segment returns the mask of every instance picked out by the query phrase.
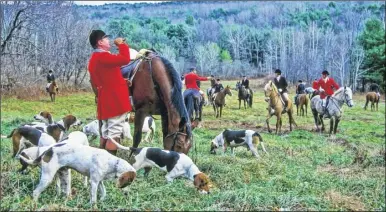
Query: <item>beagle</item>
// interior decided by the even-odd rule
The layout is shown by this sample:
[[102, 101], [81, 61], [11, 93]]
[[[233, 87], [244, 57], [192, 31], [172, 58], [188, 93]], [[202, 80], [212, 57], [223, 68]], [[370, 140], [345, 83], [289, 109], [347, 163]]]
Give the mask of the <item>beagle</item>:
[[[149, 116], [145, 117], [142, 129], [142, 133], [146, 133], [145, 138], [144, 136], [144, 141], [152, 143], [152, 142], [156, 128], [155, 121], [153, 117], [152, 116]], [[125, 118], [127, 119], [125, 121], [130, 123], [134, 123], [135, 119], [135, 117], [132, 112], [129, 116], [129, 118]]]
[[213, 154], [217, 153], [215, 151], [219, 146], [223, 147], [223, 151], [225, 152], [228, 145], [229, 147], [230, 145], [232, 154], [234, 155], [234, 148], [240, 146], [244, 146], [248, 148], [257, 159], [259, 156], [256, 149], [259, 142], [260, 141], [263, 151], [268, 154], [264, 146], [264, 143], [262, 138], [260, 134], [252, 130], [246, 130], [234, 131], [227, 129], [214, 138], [211, 143], [211, 148], [210, 152]]
[[111, 138], [108, 138], [119, 148], [126, 150], [134, 149], [136, 154], [135, 158], [135, 162], [132, 166], [137, 170], [145, 167], [145, 174], [147, 174], [151, 167], [157, 167], [162, 170], [168, 172], [165, 177], [168, 182], [172, 182], [176, 177], [183, 176], [187, 178], [192, 181], [194, 185], [200, 193], [205, 194], [209, 193], [209, 177], [200, 171], [198, 168], [188, 156], [183, 153], [179, 153], [174, 151], [163, 150], [159, 148], [153, 148], [149, 147], [139, 148], [125, 147], [121, 145]]
[[[54, 138], [56, 142], [58, 142], [62, 139], [64, 135], [65, 129], [62, 125], [58, 124], [52, 124], [46, 127], [47, 134], [48, 134]], [[72, 138], [76, 139], [79, 144], [85, 145], [89, 146], [89, 142], [86, 134], [80, 131], [75, 131], [68, 134], [69, 139], [70, 138], [74, 137]]]
[[46, 111], [42, 111], [40, 112], [33, 117], [36, 120], [42, 121], [42, 122], [46, 124], [46, 125], [51, 124], [55, 121], [52, 120], [54, 120], [52, 114]]
[[29, 146], [36, 146], [40, 147], [44, 146], [48, 146], [56, 143], [53, 137], [35, 128], [31, 127], [18, 127], [12, 131], [10, 135], [7, 136], [7, 138], [12, 138], [13, 148], [13, 157], [18, 157], [21, 151]]
[[117, 179], [116, 186], [119, 188], [124, 188], [132, 183], [136, 176], [136, 171], [128, 162], [109, 153], [105, 150], [88, 146], [84, 146], [68, 142], [68, 140], [52, 145], [35, 160], [27, 159], [21, 155], [20, 158], [31, 165], [41, 164], [40, 182], [33, 192], [33, 197], [36, 202], [40, 195], [49, 185], [57, 172], [61, 183], [67, 196], [71, 196], [71, 174], [68, 168], [73, 169], [82, 174], [90, 178], [91, 186], [91, 197], [90, 201], [92, 205], [97, 202], [97, 192], [99, 188], [102, 201], [106, 195], [106, 190], [103, 181], [110, 179]]

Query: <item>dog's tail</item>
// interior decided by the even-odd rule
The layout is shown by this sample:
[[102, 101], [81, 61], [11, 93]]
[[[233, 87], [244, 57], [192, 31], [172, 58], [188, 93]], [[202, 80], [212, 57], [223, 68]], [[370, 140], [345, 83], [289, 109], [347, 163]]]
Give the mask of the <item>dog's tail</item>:
[[140, 152], [142, 148], [126, 147], [122, 145], [117, 142], [112, 138], [108, 136], [108, 139], [113, 143], [119, 148], [123, 150], [126, 150], [134, 152], [135, 154], [139, 154], [139, 152]]
[[264, 152], [268, 154], [268, 153], [265, 148], [263, 138], [261, 136], [258, 132], [255, 132], [252, 136], [252, 143], [256, 145], [256, 149], [259, 142], [260, 140], [260, 143]]
[[13, 129], [11, 133], [9, 134], [11, 135], [5, 136], [2, 135], [1, 138], [11, 138], [17, 129], [16, 127], [15, 129]]
[[24, 161], [26, 163], [30, 165], [38, 165], [43, 157], [47, 156], [47, 157], [51, 158], [53, 154], [53, 152], [52, 148], [55, 147], [59, 147], [64, 145], [67, 143], [55, 143], [50, 146], [34, 160], [30, 159], [28, 159], [21, 154], [19, 155], [20, 159]]

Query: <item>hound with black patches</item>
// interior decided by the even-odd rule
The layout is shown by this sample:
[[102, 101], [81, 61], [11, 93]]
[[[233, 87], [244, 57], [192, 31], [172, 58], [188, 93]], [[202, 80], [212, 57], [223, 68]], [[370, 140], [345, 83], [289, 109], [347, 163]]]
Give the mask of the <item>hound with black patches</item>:
[[[82, 131], [88, 136], [92, 136], [92, 140], [96, 138], [96, 137], [100, 137], [99, 128], [99, 122], [98, 120], [94, 120], [83, 127]], [[126, 138], [130, 140], [133, 140], [133, 138], [130, 132], [130, 127], [129, 123], [125, 121], [123, 124], [123, 131], [121, 137], [122, 138]]]
[[47, 111], [42, 111], [40, 112], [36, 115], [33, 117], [36, 121], [37, 120], [41, 121], [47, 125], [50, 124], [52, 124], [54, 121], [52, 114]]
[[97, 194], [98, 188], [101, 195], [101, 201], [106, 197], [106, 191], [103, 182], [104, 180], [113, 179], [117, 179], [116, 186], [119, 188], [123, 188], [132, 183], [136, 176], [136, 171], [128, 162], [109, 153], [105, 150], [88, 146], [84, 146], [70, 143], [64, 141], [51, 146], [35, 160], [31, 160], [26, 158], [21, 155], [20, 158], [31, 165], [41, 164], [40, 182], [33, 192], [33, 197], [36, 202], [41, 194], [49, 185], [58, 171], [59, 178], [67, 196], [71, 196], [71, 175], [68, 168], [73, 169], [82, 174], [90, 178], [91, 184], [91, 197], [90, 201], [92, 205], [97, 202]]
[[39, 147], [48, 146], [56, 143], [53, 137], [35, 128], [31, 127], [19, 127], [15, 129], [11, 132], [11, 134], [6, 138], [12, 138], [13, 148], [13, 157], [18, 157], [21, 151], [26, 148], [30, 146], [37, 146]]
[[[66, 132], [64, 127], [62, 125], [58, 124], [52, 124], [46, 127], [47, 134], [48, 134], [54, 138], [56, 142], [58, 142], [63, 139], [64, 133]], [[80, 131], [76, 131], [69, 133], [67, 137], [70, 138], [74, 138], [70, 140], [74, 140], [77, 141], [78, 144], [85, 145], [89, 146], [89, 142], [86, 134]]]
[[172, 182], [176, 177], [183, 176], [187, 178], [192, 181], [199, 192], [205, 194], [209, 193], [209, 180], [208, 176], [201, 172], [198, 168], [188, 156], [183, 153], [173, 151], [163, 150], [159, 148], [152, 148], [148, 147], [140, 148], [125, 147], [121, 145], [111, 138], [109, 138], [117, 147], [125, 150], [129, 150], [133, 149], [136, 153], [135, 160], [133, 167], [138, 170], [145, 167], [145, 174], [151, 169], [146, 169], [146, 168], [157, 167], [162, 170], [168, 172], [165, 177], [168, 182]]
[[259, 142], [260, 141], [263, 151], [268, 154], [264, 146], [263, 140], [260, 134], [254, 131], [250, 130], [245, 130], [235, 131], [229, 130], [227, 129], [214, 138], [211, 143], [211, 148], [210, 152], [215, 155], [215, 149], [220, 148], [218, 147], [223, 147], [223, 151], [226, 152], [226, 150], [227, 146], [231, 147], [231, 151], [234, 156], [234, 148], [240, 146], [246, 146], [258, 160], [259, 156], [256, 149]]

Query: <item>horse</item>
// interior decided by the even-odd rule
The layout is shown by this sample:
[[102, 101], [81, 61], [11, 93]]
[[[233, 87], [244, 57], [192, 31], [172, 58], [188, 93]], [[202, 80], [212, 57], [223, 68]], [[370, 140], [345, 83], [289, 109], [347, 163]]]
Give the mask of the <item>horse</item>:
[[[179, 73], [175, 69], [169, 60], [159, 55], [155, 52], [147, 51], [144, 55], [140, 57], [138, 66], [131, 72], [130, 76], [131, 86], [129, 86], [130, 94], [132, 94], [133, 106], [133, 110], [135, 110], [133, 147], [137, 148], [141, 142], [142, 132], [142, 128], [145, 117], [151, 115], [161, 115], [163, 138], [163, 146], [165, 150], [171, 150], [187, 154], [192, 145], [192, 129], [189, 116], [185, 106], [182, 91], [182, 84]], [[129, 159], [133, 153], [131, 150]]]
[[217, 118], [222, 116], [222, 109], [225, 104], [225, 96], [227, 95], [232, 96], [232, 94], [230, 86], [228, 85], [226, 88], [217, 93], [217, 94], [214, 100], [213, 101], [213, 107], [216, 117]]
[[[198, 99], [194, 98], [193, 94], [188, 94], [184, 99], [185, 104], [190, 120], [196, 120], [201, 121], [202, 115], [202, 111], [205, 100], [203, 95], [202, 94], [200, 98], [201, 100], [200, 102]], [[193, 117], [194, 113], [196, 115]]]
[[252, 105], [253, 97], [253, 93], [251, 89], [249, 89], [250, 93], [248, 95], [247, 90], [244, 85], [240, 85], [242, 86], [239, 86], [238, 91], [239, 108], [240, 110], [241, 108], [241, 102], [243, 99], [244, 103], [244, 107], [246, 110], [246, 101], [248, 105], [251, 109]]
[[55, 97], [58, 92], [58, 90], [59, 90], [57, 85], [55, 81], [54, 81], [49, 85], [48, 90], [48, 92], [50, 96], [51, 100], [51, 102], [55, 102]]
[[310, 100], [309, 99], [309, 98], [307, 94], [299, 94], [297, 98], [296, 104], [297, 110], [297, 116], [299, 116], [299, 107], [300, 109], [300, 116], [304, 116], [304, 110], [307, 117], [307, 108]]
[[323, 116], [326, 115], [330, 120], [330, 127], [329, 136], [332, 136], [332, 131], [335, 136], [337, 129], [342, 114], [341, 107], [346, 103], [348, 107], [353, 107], [354, 103], [352, 97], [352, 90], [348, 87], [345, 86], [340, 88], [331, 96], [328, 104], [326, 108], [327, 115], [322, 106], [322, 100], [319, 95], [316, 96], [311, 99], [311, 107], [315, 123], [316, 129], [319, 130], [318, 124], [321, 123], [322, 125], [321, 131], [324, 131], [324, 127]]
[[[282, 121], [281, 117], [284, 112], [283, 113], [284, 106], [284, 102], [282, 102], [280, 95], [277, 88], [273, 82], [269, 81], [265, 86], [264, 89], [265, 97], [269, 97], [269, 107], [267, 108], [268, 112], [268, 116], [266, 120], [267, 126], [269, 133], [271, 133], [272, 132], [269, 125], [269, 120], [274, 114], [277, 118], [276, 127], [276, 134], [281, 133]], [[286, 113], [287, 113], [289, 117], [290, 131], [292, 131], [292, 125], [293, 123], [296, 127], [297, 125], [293, 117], [293, 107], [292, 102], [289, 98], [288, 101], [288, 105]]]
[[370, 100], [371, 103], [371, 111], [376, 111], [374, 110], [378, 111], [378, 105], [380, 98], [377, 94], [378, 93], [372, 92], [368, 92], [366, 95], [366, 102], [364, 108], [366, 111], [367, 107], [368, 104]]

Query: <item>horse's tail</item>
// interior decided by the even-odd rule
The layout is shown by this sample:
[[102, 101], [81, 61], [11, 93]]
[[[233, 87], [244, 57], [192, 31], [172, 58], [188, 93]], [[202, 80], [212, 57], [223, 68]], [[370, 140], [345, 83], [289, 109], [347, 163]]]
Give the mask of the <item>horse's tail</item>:
[[16, 130], [18, 129], [13, 129], [11, 133], [10, 132], [10, 136], [9, 134], [6, 138], [11, 138], [13, 135], [15, 131]]
[[189, 117], [189, 118], [193, 116], [194, 105], [194, 101], [193, 97], [194, 98], [192, 94], [188, 95], [185, 99], [186, 107]]

